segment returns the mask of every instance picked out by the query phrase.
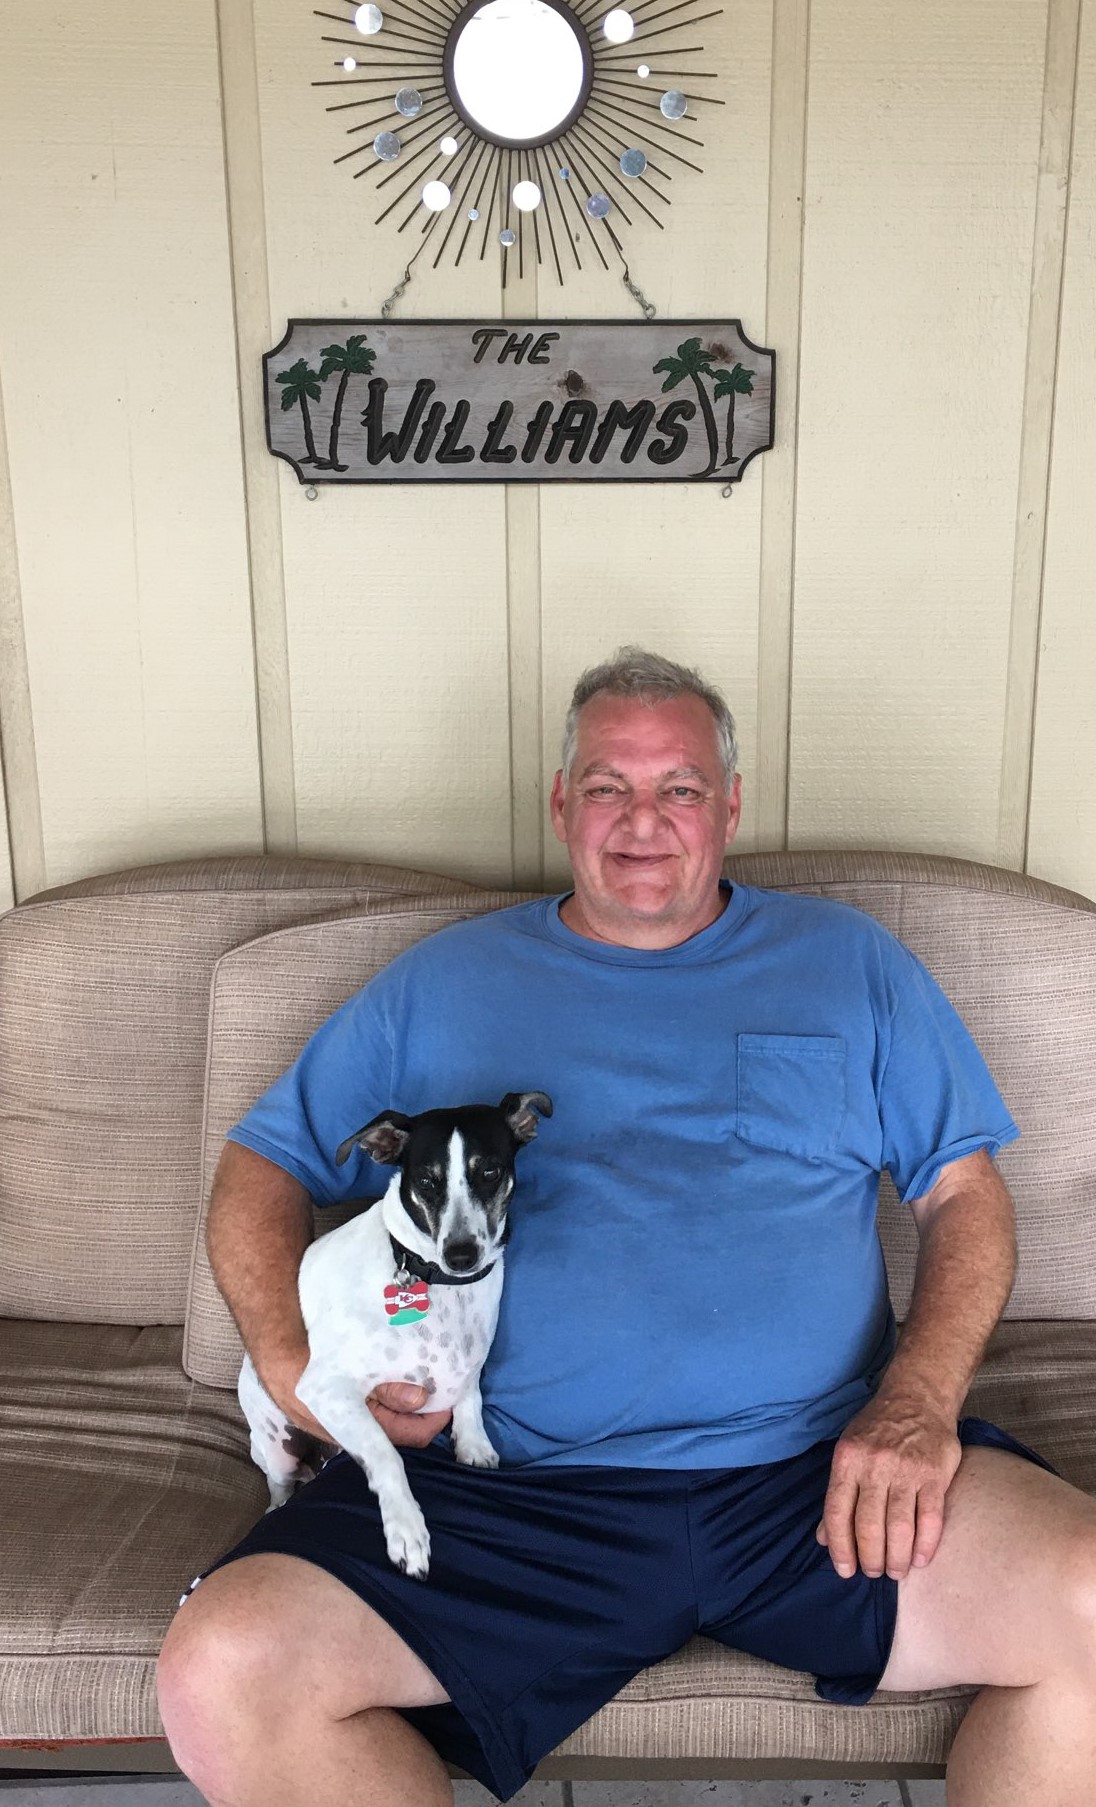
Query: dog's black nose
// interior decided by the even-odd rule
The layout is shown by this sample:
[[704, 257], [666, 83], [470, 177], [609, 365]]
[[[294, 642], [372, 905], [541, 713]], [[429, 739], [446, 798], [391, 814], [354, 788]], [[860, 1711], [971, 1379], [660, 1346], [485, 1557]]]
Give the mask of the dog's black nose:
[[479, 1257], [479, 1246], [473, 1241], [462, 1241], [445, 1246], [443, 1251], [446, 1264], [455, 1272], [465, 1273], [474, 1268]]

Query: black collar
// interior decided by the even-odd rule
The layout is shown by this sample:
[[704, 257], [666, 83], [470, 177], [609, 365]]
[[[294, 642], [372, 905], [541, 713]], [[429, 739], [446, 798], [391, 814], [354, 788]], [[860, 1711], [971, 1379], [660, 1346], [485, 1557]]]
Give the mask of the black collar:
[[400, 1243], [390, 1232], [390, 1241], [398, 1275], [410, 1275], [431, 1285], [467, 1285], [483, 1279], [493, 1270], [494, 1262], [474, 1274], [463, 1276], [450, 1275], [438, 1265], [423, 1258]]

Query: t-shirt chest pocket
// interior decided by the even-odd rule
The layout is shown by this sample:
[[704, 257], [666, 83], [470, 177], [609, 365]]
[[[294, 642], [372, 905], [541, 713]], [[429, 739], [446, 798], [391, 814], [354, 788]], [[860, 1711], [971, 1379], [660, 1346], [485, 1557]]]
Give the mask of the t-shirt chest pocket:
[[846, 1113], [846, 1049], [841, 1036], [739, 1033], [737, 1039], [737, 1135], [743, 1142], [807, 1158], [835, 1151]]

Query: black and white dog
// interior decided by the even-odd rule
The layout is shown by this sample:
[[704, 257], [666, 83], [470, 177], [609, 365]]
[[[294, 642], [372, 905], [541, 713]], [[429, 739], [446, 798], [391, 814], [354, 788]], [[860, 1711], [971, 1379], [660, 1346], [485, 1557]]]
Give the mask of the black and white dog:
[[[411, 1492], [401, 1457], [366, 1405], [366, 1397], [381, 1382], [411, 1382], [429, 1390], [431, 1411], [452, 1410], [452, 1443], [457, 1461], [477, 1467], [496, 1467], [499, 1459], [483, 1428], [479, 1376], [497, 1326], [516, 1152], [536, 1135], [537, 1114], [552, 1115], [551, 1099], [536, 1091], [508, 1094], [497, 1107], [480, 1105], [431, 1110], [414, 1117], [386, 1112], [343, 1141], [335, 1156], [341, 1166], [359, 1144], [380, 1164], [399, 1165], [383, 1198], [359, 1216], [310, 1244], [300, 1264], [298, 1290], [311, 1356], [296, 1389], [298, 1397], [364, 1471], [379, 1502], [389, 1556], [407, 1575], [424, 1578], [429, 1565], [429, 1536], [423, 1515]], [[304, 1458], [317, 1449], [270, 1398], [245, 1355], [237, 1392], [251, 1429], [251, 1456], [268, 1478], [272, 1511], [315, 1471]]]

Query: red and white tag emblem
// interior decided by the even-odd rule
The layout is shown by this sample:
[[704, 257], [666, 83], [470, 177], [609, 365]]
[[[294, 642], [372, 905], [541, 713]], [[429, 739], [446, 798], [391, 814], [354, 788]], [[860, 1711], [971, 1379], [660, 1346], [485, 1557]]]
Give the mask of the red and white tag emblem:
[[429, 1286], [424, 1280], [407, 1284], [389, 1283], [384, 1288], [385, 1311], [390, 1321], [396, 1325], [421, 1320], [430, 1309]]

